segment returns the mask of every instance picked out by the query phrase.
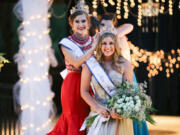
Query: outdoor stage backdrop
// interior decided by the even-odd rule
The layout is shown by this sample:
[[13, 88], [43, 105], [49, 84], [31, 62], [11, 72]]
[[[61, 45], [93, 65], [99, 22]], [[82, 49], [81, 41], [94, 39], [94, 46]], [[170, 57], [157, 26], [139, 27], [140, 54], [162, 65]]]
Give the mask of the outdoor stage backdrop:
[[[5, 57], [11, 61], [11, 63], [5, 65], [0, 73], [0, 115], [9, 117], [10, 116], [14, 116], [13, 106], [12, 91], [13, 86], [18, 79], [17, 66], [14, 62], [13, 58], [14, 54], [18, 51], [19, 43], [17, 33], [17, 29], [20, 23], [13, 13], [13, 7], [17, 0], [1, 0], [0, 3], [0, 52], [5, 53]], [[159, 33], [153, 33], [151, 30], [147, 33], [142, 33], [141, 29], [137, 25], [136, 18], [130, 15], [128, 20], [119, 20], [119, 25], [126, 23], [132, 23], [134, 26], [134, 31], [127, 36], [129, 41], [130, 41], [135, 45], [143, 49], [150, 51], [156, 51], [162, 49], [167, 52], [168, 52], [172, 49], [180, 48], [180, 11], [175, 8], [173, 16], [165, 15], [159, 15], [159, 23], [158, 25], [159, 29]], [[139, 83], [145, 80], [149, 81], [149, 88], [147, 92], [152, 98], [153, 102], [153, 106], [158, 110], [155, 114], [162, 115], [180, 115], [180, 74], [179, 69], [174, 72], [168, 79], [164, 71], [161, 72], [156, 76], [149, 79], [147, 76], [146, 64], [140, 62], [140, 67], [135, 69], [136, 76]], [[68, 1], [62, 0], [56, 0], [53, 4], [51, 11], [53, 13], [51, 19], [51, 31], [50, 33], [52, 40], [56, 56], [59, 62], [58, 68], [51, 68], [50, 72], [53, 78], [53, 83], [52, 88], [55, 93], [54, 101], [56, 104], [59, 114], [61, 111], [60, 94], [62, 79], [59, 74], [60, 71], [63, 70], [64, 66], [63, 56], [58, 47], [58, 43], [61, 39], [69, 34], [68, 18], [69, 12], [68, 12], [63, 16], [61, 16], [66, 10], [68, 6]], [[103, 8], [98, 8], [100, 14], [104, 13]], [[113, 12], [115, 11], [107, 7], [107, 12]], [[74, 6], [74, 2], [71, 3], [70, 7]], [[178, 5], [178, 0], [176, 0], [175, 5]]]

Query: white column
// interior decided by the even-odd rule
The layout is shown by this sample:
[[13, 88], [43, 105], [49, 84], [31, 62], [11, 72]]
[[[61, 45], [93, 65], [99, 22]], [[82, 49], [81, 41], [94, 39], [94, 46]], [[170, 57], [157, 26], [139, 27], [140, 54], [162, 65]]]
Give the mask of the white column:
[[[21, 108], [21, 112], [19, 120], [20, 120], [23, 135], [45, 135], [49, 130], [51, 119], [52, 113], [53, 115], [52, 99], [54, 95], [51, 90], [50, 86], [49, 75], [48, 70], [52, 60], [53, 53], [51, 49], [51, 41], [49, 35], [50, 30], [49, 28], [49, 20], [50, 14], [49, 16], [48, 11], [49, 5], [48, 0], [21, 0], [22, 11], [22, 15], [23, 21], [19, 29], [20, 48], [18, 54], [16, 54], [15, 59], [18, 64], [18, 68], [20, 79], [17, 83], [19, 87], [19, 94], [18, 98]], [[57, 64], [55, 60], [55, 65]]]

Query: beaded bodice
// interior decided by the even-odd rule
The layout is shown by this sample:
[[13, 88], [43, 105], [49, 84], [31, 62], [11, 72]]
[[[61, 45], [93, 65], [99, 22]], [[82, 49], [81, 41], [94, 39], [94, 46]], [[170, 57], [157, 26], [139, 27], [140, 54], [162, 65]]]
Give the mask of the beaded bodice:
[[[92, 47], [93, 39], [92, 37], [88, 36], [87, 39], [79, 41], [81, 40], [77, 39], [74, 35], [72, 35], [68, 37], [69, 39], [75, 42], [76, 42], [76, 43], [83, 51], [85, 53]], [[72, 65], [71, 65], [67, 59], [65, 57], [65, 64], [68, 71], [80, 72], [81, 70], [81, 66], [80, 68], [76, 68]]]

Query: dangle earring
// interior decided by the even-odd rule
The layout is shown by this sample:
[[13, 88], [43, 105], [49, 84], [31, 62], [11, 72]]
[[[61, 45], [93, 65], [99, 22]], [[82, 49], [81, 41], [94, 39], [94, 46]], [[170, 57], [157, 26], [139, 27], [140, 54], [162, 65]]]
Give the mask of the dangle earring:
[[72, 27], [71, 29], [74, 34], [75, 30], [73, 26]]

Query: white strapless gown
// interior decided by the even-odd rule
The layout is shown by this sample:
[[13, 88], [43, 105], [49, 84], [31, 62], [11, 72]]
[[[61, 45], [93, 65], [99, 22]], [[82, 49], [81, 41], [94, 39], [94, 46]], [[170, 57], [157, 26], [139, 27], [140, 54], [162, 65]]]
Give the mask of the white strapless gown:
[[[133, 130], [133, 124], [132, 120], [128, 119], [121, 119], [104, 118], [99, 115], [95, 120], [92, 125], [88, 130], [88, 131], [87, 135], [134, 135]], [[109, 97], [106, 93], [96, 81], [94, 77], [92, 77], [91, 82], [93, 88], [95, 92], [94, 98], [95, 98], [97, 102], [103, 106], [105, 106], [107, 99], [109, 99]], [[109, 74], [110, 77], [116, 86], [119, 86], [122, 82], [122, 74], [119, 73], [114, 70], [112, 70]], [[94, 116], [92, 115], [98, 114], [92, 110], [91, 111], [89, 115], [90, 116]]]

